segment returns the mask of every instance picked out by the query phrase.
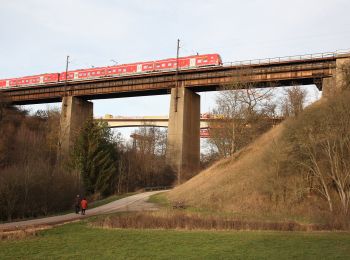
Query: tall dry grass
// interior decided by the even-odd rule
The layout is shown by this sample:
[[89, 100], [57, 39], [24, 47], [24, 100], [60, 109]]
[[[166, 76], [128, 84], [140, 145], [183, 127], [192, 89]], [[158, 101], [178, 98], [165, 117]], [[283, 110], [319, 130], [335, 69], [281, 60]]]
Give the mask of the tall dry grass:
[[158, 212], [142, 212], [131, 214], [113, 215], [97, 219], [89, 224], [95, 227], [106, 228], [115, 228], [150, 229], [166, 229], [189, 230], [265, 230], [288, 231], [308, 231], [331, 230], [340, 230], [344, 228], [340, 225], [303, 224], [292, 221], [270, 222], [272, 221], [250, 221], [238, 220], [228, 217], [221, 217], [216, 215], [204, 216], [200, 214], [186, 212], [184, 211], [162, 211]]

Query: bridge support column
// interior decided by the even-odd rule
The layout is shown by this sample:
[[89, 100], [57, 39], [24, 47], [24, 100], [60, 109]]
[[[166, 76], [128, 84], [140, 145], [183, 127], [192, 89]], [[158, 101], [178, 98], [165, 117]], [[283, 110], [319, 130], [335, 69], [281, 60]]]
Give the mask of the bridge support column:
[[323, 98], [327, 98], [333, 96], [335, 92], [335, 78], [331, 77], [327, 78], [322, 79], [322, 96]]
[[349, 79], [346, 79], [346, 74], [345, 76], [346, 71], [350, 73], [350, 58], [346, 57], [340, 57], [336, 59], [336, 67], [333, 74], [335, 76], [328, 78], [324, 78], [322, 81], [322, 97], [331, 97], [342, 91], [344, 89], [345, 85]]
[[168, 129], [167, 152], [167, 163], [177, 174], [178, 180], [178, 184], [192, 177], [198, 172], [200, 160], [200, 96], [194, 92], [182, 86], [178, 88], [177, 99], [177, 109], [175, 109], [176, 101], [176, 89], [171, 89], [171, 97]]
[[89, 119], [93, 117], [93, 103], [80, 98], [71, 96], [67, 96], [62, 98], [62, 104], [60, 124], [60, 144], [59, 151], [61, 156], [69, 155], [70, 149], [74, 143], [76, 137], [84, 123]]

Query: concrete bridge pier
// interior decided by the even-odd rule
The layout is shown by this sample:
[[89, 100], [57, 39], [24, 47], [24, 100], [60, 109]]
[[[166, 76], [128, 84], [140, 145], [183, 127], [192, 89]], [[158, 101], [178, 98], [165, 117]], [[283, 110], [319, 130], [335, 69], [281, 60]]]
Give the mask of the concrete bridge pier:
[[[177, 102], [176, 101], [176, 89], [171, 89], [171, 97], [168, 129], [167, 150], [167, 163], [177, 174], [178, 184], [192, 177], [199, 170], [200, 156], [200, 96], [184, 86], [178, 87], [177, 96]], [[175, 108], [176, 104], [177, 103], [177, 108]]]
[[72, 96], [67, 96], [62, 98], [62, 104], [60, 124], [60, 143], [59, 147], [60, 151], [60, 156], [69, 155], [70, 149], [74, 143], [75, 139], [81, 128], [88, 119], [92, 119], [93, 115], [93, 103], [85, 100], [81, 98]]
[[350, 64], [350, 58], [345, 56], [346, 57], [338, 56], [336, 60], [336, 67], [333, 72], [332, 77], [324, 78], [322, 80], [322, 97], [331, 97], [340, 92], [344, 89], [344, 85], [346, 84], [346, 81], [350, 80], [345, 78], [345, 70], [349, 70]]

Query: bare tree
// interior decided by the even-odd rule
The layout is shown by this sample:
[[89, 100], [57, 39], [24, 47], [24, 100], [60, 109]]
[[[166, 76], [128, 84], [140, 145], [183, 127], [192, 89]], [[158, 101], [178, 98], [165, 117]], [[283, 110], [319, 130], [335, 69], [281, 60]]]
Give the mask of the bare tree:
[[268, 88], [259, 88], [259, 86], [251, 82], [243, 82], [237, 81], [225, 87], [218, 95], [216, 101], [216, 107], [212, 110], [212, 114], [216, 115], [217, 120], [213, 120], [209, 123], [210, 131], [210, 136], [209, 143], [215, 147], [218, 152], [220, 157], [226, 157], [231, 155], [249, 143], [269, 128], [270, 123], [268, 119], [275, 115], [276, 105], [273, 99], [274, 89], [272, 86]]
[[294, 86], [290, 88], [285, 89], [284, 97], [282, 100], [282, 105], [281, 103], [282, 109], [282, 113], [284, 117], [295, 116], [296, 116], [301, 112], [303, 111], [307, 94], [306, 90], [301, 88], [300, 86]]
[[301, 120], [295, 121], [291, 131], [290, 138], [290, 143], [294, 144], [293, 150], [298, 162], [304, 170], [305, 175], [310, 176], [313, 180], [310, 188], [315, 191], [322, 197], [326, 199], [331, 213], [338, 209], [346, 215], [349, 214], [350, 198], [350, 136], [349, 132], [350, 126], [350, 118], [349, 113], [350, 107], [349, 103], [350, 95], [349, 91], [345, 91], [341, 94], [331, 99], [316, 108], [304, 112]]

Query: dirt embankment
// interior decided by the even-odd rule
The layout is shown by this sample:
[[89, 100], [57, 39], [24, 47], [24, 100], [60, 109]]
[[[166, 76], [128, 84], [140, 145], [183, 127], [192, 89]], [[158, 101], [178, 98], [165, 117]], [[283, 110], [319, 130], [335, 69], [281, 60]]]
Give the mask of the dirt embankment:
[[228, 210], [236, 212], [240, 212], [243, 210], [254, 208], [262, 203], [258, 188], [268, 178], [263, 168], [265, 165], [265, 154], [279, 138], [284, 128], [283, 124], [275, 127], [263, 135], [252, 144], [230, 158], [223, 159], [182, 185], [175, 188], [168, 196], [171, 201], [181, 201], [193, 206], [201, 208], [208, 208], [222, 210]]

